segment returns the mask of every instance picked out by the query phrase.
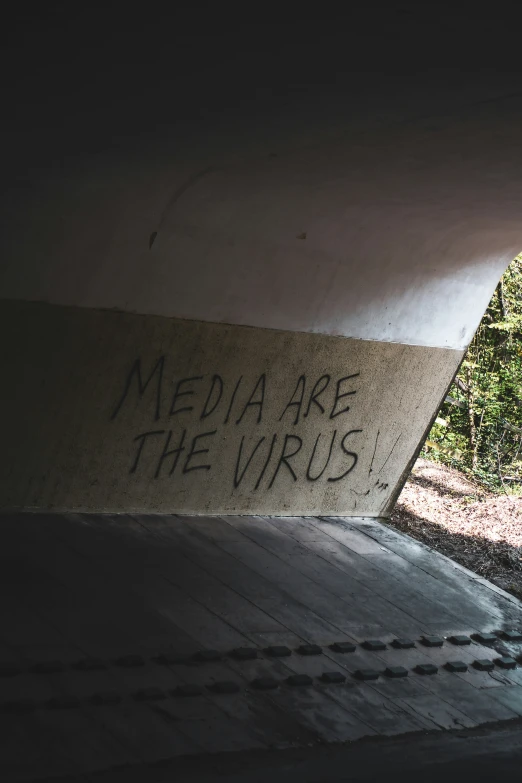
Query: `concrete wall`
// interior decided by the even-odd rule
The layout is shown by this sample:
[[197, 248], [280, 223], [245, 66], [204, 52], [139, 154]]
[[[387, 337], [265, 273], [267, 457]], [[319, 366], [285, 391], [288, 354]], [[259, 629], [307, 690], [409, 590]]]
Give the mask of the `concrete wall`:
[[522, 197], [522, 177], [513, 164], [519, 157], [517, 116], [495, 128], [475, 110], [467, 118], [443, 119], [436, 134], [421, 122], [381, 128], [370, 116], [363, 131], [358, 120], [346, 116], [338, 129], [329, 103], [319, 116], [303, 116], [296, 107], [285, 108], [275, 129], [271, 114], [244, 128], [236, 116], [223, 133], [196, 133], [169, 141], [158, 135], [124, 148], [69, 161], [67, 166], [31, 171], [28, 181], [17, 184], [4, 208], [5, 229], [1, 235], [0, 290], [5, 297], [245, 325], [459, 349], [467, 347], [503, 270], [522, 247], [519, 208]]
[[[190, 62], [182, 56], [173, 79], [171, 46], [165, 48], [165, 70], [150, 68], [123, 90], [109, 67], [93, 88], [91, 43], [80, 59], [86, 80], [72, 79], [52, 104], [46, 92], [35, 90], [35, 69], [12, 100], [24, 96], [22, 119], [7, 116], [1, 150], [8, 153], [3, 178], [0, 283], [4, 385], [0, 423], [4, 441], [0, 506], [69, 509], [298, 514], [385, 514], [505, 267], [522, 246], [522, 163], [519, 133], [522, 111], [517, 77], [511, 84], [500, 74], [465, 83], [465, 74], [399, 81], [374, 74], [328, 78], [328, 85], [295, 92], [276, 66], [273, 87], [263, 92], [237, 64], [223, 76], [218, 73], [228, 50], [215, 35], [219, 50], [209, 72], [204, 67], [198, 89], [178, 78]], [[110, 50], [123, 74], [136, 67], [142, 40], [124, 63]], [[169, 413], [178, 382], [186, 378], [179, 404], [194, 410]], [[323, 412], [309, 397], [327, 375]], [[203, 415], [214, 375], [214, 395], [223, 394], [215, 410]], [[337, 383], [341, 400], [350, 410], [331, 416]], [[241, 378], [228, 421], [225, 408]], [[267, 63], [254, 57], [263, 84]], [[133, 367], [128, 394], [113, 417]], [[159, 411], [155, 394], [161, 370]], [[302, 48], [307, 63], [314, 47]], [[181, 453], [160, 458], [180, 445]], [[192, 57], [191, 69], [203, 64]]]
[[386, 512], [392, 495], [462, 357], [461, 351], [118, 313], [28, 303], [4, 302], [1, 309], [0, 341], [8, 395], [3, 410], [0, 506], [12, 508], [31, 508], [206, 513], [379, 515]]

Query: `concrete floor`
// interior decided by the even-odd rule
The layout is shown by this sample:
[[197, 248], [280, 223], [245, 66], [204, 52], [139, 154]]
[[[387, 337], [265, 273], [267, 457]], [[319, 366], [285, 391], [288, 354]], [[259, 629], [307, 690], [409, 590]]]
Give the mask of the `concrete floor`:
[[[522, 606], [516, 599], [440, 555], [373, 520], [304, 518], [131, 516], [8, 514], [2, 515], [0, 673], [0, 779], [164, 780], [224, 778], [254, 780], [291, 770], [302, 780], [367, 779], [376, 757], [407, 767], [403, 747], [407, 747], [411, 774], [429, 761], [459, 766], [468, 751], [474, 758], [512, 748], [511, 763], [518, 752], [518, 720], [522, 713], [522, 668], [503, 670], [496, 662], [500, 655], [521, 656], [522, 644], [501, 638], [501, 630], [522, 629]], [[448, 637], [495, 631], [500, 636], [491, 644], [454, 645]], [[399, 636], [413, 640], [415, 647], [399, 650], [390, 644]], [[421, 640], [425, 635], [442, 637], [442, 647], [426, 647]], [[469, 670], [450, 673], [445, 664], [459, 659]], [[362, 682], [355, 673], [371, 668], [379, 679]], [[368, 639], [381, 640], [386, 648], [372, 652], [363, 645]], [[492, 672], [476, 670], [477, 658], [495, 662]], [[359, 777], [344, 778], [349, 753]], [[408, 676], [395, 678], [384, 672], [390, 667], [403, 667]], [[287, 646], [289, 655], [274, 658], [266, 649]], [[339, 652], [331, 647], [342, 642], [355, 644], [354, 652]], [[415, 667], [432, 663], [437, 673], [422, 676]], [[324, 672], [336, 672], [340, 682], [324, 682]], [[504, 738], [495, 747], [492, 732]]]
[[443, 780], [451, 783], [464, 781], [519, 780], [522, 761], [522, 735], [520, 721], [466, 732], [441, 732], [425, 735], [411, 735], [390, 739], [382, 738], [376, 741], [294, 750], [255, 751], [206, 757], [188, 757], [150, 765], [137, 765], [84, 776], [48, 779], [48, 783], [75, 783], [86, 780], [93, 783], [211, 783], [217, 780], [232, 783], [296, 783], [358, 783], [383, 780], [434, 783]]

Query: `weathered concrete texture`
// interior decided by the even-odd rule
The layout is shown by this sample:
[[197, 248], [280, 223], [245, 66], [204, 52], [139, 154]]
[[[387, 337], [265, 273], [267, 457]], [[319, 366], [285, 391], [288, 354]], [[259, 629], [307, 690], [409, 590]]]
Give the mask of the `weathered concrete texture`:
[[235, 326], [18, 302], [3, 302], [0, 317], [4, 380], [0, 501], [2, 508], [34, 508], [202, 513], [373, 515], [382, 514], [463, 356], [461, 351]]
[[[328, 778], [330, 753], [369, 737], [373, 756], [381, 753], [383, 738], [407, 734], [412, 744], [428, 733], [459, 731], [462, 743], [479, 725], [519, 720], [522, 715], [522, 668], [506, 670], [497, 664], [501, 655], [520, 659], [522, 642], [507, 642], [500, 631], [522, 628], [522, 606], [518, 600], [425, 546], [372, 520], [257, 517], [0, 513], [0, 573], [2, 578], [0, 644], [0, 781], [98, 781], [127, 783], [192, 781], [184, 757], [207, 759], [207, 783], [230, 780], [229, 772], [246, 768], [244, 751], [258, 753], [259, 783], [273, 778], [266, 765], [272, 751], [324, 749], [322, 783]], [[448, 641], [451, 635], [473, 636], [469, 645], [460, 648]], [[482, 645], [476, 634], [497, 631], [494, 643]], [[442, 636], [442, 647], [425, 647], [421, 638]], [[468, 670], [452, 672], [446, 664], [460, 658]], [[405, 779], [375, 770], [373, 781]], [[473, 665], [478, 658], [487, 660], [493, 670], [481, 671]], [[414, 646], [397, 650], [396, 638], [409, 638]], [[477, 778], [448, 775], [437, 779], [450, 782]], [[365, 669], [377, 673], [371, 681], [356, 674]], [[421, 675], [417, 667], [430, 665], [436, 674]], [[353, 781], [351, 764], [347, 764], [343, 781]], [[276, 779], [304, 783], [307, 775]], [[271, 653], [276, 647], [287, 651], [282, 658]], [[366, 642], [381, 639], [379, 650]], [[502, 779], [491, 771], [487, 781]], [[520, 780], [519, 772], [504, 779]], [[398, 669], [407, 676], [389, 676]]]

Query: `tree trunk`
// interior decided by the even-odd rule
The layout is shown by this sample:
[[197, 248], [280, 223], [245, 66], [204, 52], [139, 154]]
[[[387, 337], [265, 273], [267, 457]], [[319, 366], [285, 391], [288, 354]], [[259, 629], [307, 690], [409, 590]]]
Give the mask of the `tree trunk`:
[[478, 459], [477, 448], [478, 450], [477, 435], [477, 430], [475, 421], [474, 404], [474, 394], [470, 370], [468, 367], [467, 372], [467, 386], [468, 408], [469, 436], [470, 449], [472, 457], [472, 469], [475, 470], [477, 466]]

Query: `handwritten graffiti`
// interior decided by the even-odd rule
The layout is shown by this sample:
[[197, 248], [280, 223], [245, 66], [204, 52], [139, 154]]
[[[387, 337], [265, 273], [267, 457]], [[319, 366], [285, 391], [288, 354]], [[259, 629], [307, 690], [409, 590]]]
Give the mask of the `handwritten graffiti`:
[[359, 372], [353, 372], [339, 377], [326, 374], [311, 378], [303, 374], [282, 384], [280, 379], [271, 379], [266, 371], [255, 377], [244, 375], [231, 379], [217, 373], [167, 378], [168, 357], [161, 356], [146, 367], [139, 357], [135, 360], [124, 378], [121, 392], [110, 414], [111, 420], [125, 419], [138, 414], [141, 421], [149, 419], [153, 426], [132, 436], [130, 475], [145, 471], [154, 478], [179, 477], [196, 472], [200, 475], [212, 471], [217, 443], [225, 439], [236, 452], [226, 461], [230, 466], [232, 491], [244, 488], [249, 490], [270, 489], [283, 480], [315, 482], [340, 482], [356, 468], [358, 460], [357, 443], [362, 431], [355, 423], [343, 426], [358, 392]]

